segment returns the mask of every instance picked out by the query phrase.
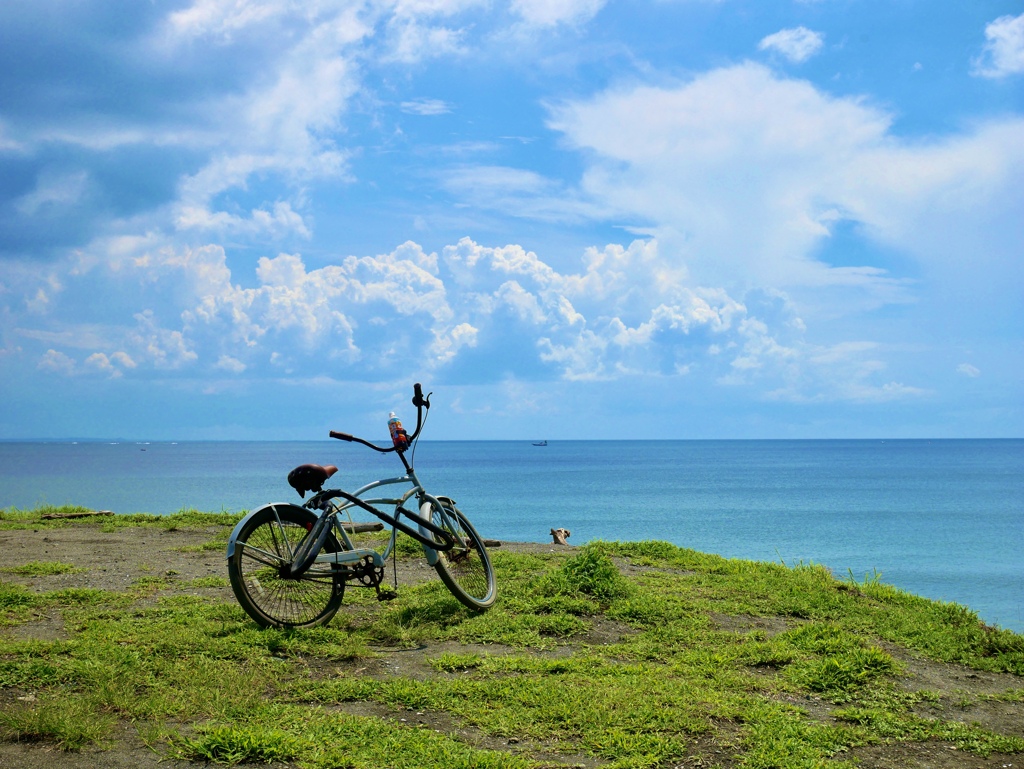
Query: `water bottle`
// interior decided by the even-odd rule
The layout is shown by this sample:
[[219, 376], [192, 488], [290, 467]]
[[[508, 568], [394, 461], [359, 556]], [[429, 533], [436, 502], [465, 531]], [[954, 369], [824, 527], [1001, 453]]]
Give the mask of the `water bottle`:
[[404, 451], [408, 446], [408, 436], [400, 421], [394, 412], [390, 412], [389, 416], [388, 425], [389, 431], [395, 448], [400, 451]]

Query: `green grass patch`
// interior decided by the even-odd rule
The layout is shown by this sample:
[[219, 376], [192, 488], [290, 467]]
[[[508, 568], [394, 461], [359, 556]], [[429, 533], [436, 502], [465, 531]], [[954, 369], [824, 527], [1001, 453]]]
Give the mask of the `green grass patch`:
[[226, 552], [228, 541], [228, 536], [218, 537], [207, 542], [196, 545], [188, 545], [177, 549], [181, 552], [188, 553], [211, 552]]
[[189, 587], [200, 588], [226, 588], [230, 586], [229, 578], [217, 576], [210, 576], [206, 577], [202, 577], [187, 581], [181, 584]]
[[626, 596], [631, 592], [631, 585], [621, 574], [608, 555], [608, 548], [599, 542], [588, 544], [575, 555], [567, 560], [557, 569], [547, 574], [539, 584], [540, 593], [547, 596], [589, 597], [601, 601], [608, 601]]
[[186, 509], [170, 515], [159, 515], [146, 513], [121, 514], [99, 517], [43, 519], [43, 515], [56, 515], [63, 516], [89, 512], [89, 508], [76, 505], [64, 505], [58, 506], [46, 505], [29, 510], [25, 510], [13, 507], [0, 510], [0, 530], [64, 528], [71, 526], [82, 526], [99, 527], [101, 531], [109, 532], [124, 528], [148, 527], [161, 528], [168, 531], [214, 527], [233, 527], [246, 513], [215, 513]]
[[34, 577], [78, 573], [84, 572], [85, 569], [69, 564], [58, 562], [33, 561], [19, 566], [10, 567], [6, 567], [0, 570], [4, 572], [18, 575]]
[[231, 765], [245, 762], [268, 763], [292, 760], [299, 751], [301, 742], [299, 738], [282, 730], [258, 725], [220, 725], [201, 728], [199, 737], [181, 739], [178, 744], [179, 755], [184, 758], [195, 761], [206, 761]]
[[65, 698], [55, 695], [38, 702], [20, 703], [16, 706], [0, 709], [0, 737], [7, 741], [26, 742], [49, 742], [66, 751], [77, 751], [102, 739], [108, 734], [115, 721], [111, 715], [96, 712], [87, 701], [76, 698]]
[[[437, 580], [401, 588], [396, 600], [378, 604], [372, 590], [347, 590], [345, 607], [328, 626], [299, 631], [260, 630], [233, 601], [222, 575], [186, 581], [155, 566], [124, 593], [79, 589], [36, 593], [16, 584], [0, 582], [0, 615], [8, 625], [24, 622], [43, 612], [62, 614], [66, 637], [58, 641], [5, 641], [0, 658], [0, 738], [41, 741], [68, 751], [105, 743], [116, 720], [133, 723], [167, 757], [222, 764], [279, 762], [298, 767], [495, 767], [515, 769], [587, 762], [617, 769], [696, 765], [695, 745], [715, 747], [739, 768], [851, 767], [845, 756], [860, 745], [941, 740], [973, 755], [1024, 753], [1024, 739], [949, 720], [922, 718], [913, 709], [921, 701], [939, 702], [947, 693], [905, 691], [900, 666], [886, 649], [904, 648], [921, 657], [1002, 672], [1024, 671], [1022, 636], [985, 627], [965, 608], [918, 599], [870, 579], [862, 583], [836, 580], [822, 567], [732, 561], [658, 542], [608, 543], [533, 555], [493, 552], [502, 598], [489, 612], [465, 609]], [[113, 526], [229, 526], [190, 512], [172, 523], [119, 515]], [[1022, 688], [984, 697], [1000, 707], [1018, 707]], [[174, 591], [209, 587], [199, 596]], [[815, 702], [814, 715], [794, 703]], [[632, 564], [628, 578], [618, 566]]]

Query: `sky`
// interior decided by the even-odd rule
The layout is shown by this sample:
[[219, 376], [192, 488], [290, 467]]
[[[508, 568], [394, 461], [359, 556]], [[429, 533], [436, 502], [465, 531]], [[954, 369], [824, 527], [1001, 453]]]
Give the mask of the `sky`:
[[0, 439], [319, 439], [333, 428], [385, 440], [388, 411], [412, 420], [411, 384], [434, 392], [428, 439], [1024, 438], [1024, 3], [955, 0], [387, 0], [4, 0], [0, 19]]

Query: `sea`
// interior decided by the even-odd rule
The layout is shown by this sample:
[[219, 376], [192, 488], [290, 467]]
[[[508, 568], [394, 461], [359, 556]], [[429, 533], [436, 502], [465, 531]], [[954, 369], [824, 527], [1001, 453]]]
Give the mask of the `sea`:
[[[969, 606], [986, 623], [1024, 633], [1024, 440], [681, 440], [677, 441], [551, 441], [540, 447], [529, 441], [421, 441], [412, 457], [417, 473], [430, 493], [452, 497], [486, 538], [517, 541], [549, 542], [552, 527], [570, 530], [569, 542], [663, 540], [688, 548], [732, 558], [827, 566], [838, 578], [876, 579], [922, 596]], [[0, 508], [30, 509], [40, 505], [72, 504], [121, 513], [169, 514], [184, 509], [240, 512], [270, 501], [301, 501], [285, 480], [289, 469], [304, 462], [339, 466], [331, 484], [351, 491], [374, 479], [401, 474], [396, 455], [379, 455], [361, 446], [333, 441], [295, 442], [0, 442]]]

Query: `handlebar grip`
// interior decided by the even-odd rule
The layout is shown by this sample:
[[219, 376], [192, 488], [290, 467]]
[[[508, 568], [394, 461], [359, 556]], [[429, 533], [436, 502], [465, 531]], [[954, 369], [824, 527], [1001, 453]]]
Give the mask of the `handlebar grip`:
[[424, 404], [424, 402], [421, 384], [419, 383], [414, 383], [414, 396], [412, 401], [413, 405], [418, 408]]
[[348, 434], [335, 431], [331, 430], [329, 433], [329, 437], [346, 441], [350, 442], [355, 440], [354, 436]]

